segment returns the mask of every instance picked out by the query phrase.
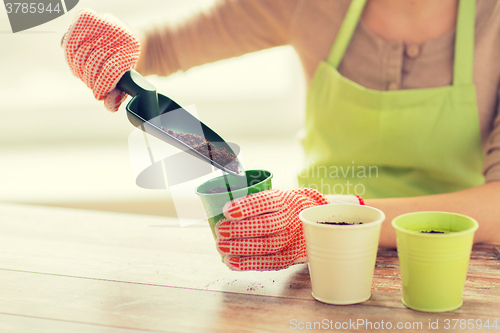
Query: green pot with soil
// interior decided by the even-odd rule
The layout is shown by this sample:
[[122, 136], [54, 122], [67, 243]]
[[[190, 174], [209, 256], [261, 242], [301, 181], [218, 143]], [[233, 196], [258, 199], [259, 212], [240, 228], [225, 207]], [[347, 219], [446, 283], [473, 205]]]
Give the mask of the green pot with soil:
[[443, 212], [417, 212], [402, 215], [395, 218], [392, 222], [392, 226], [396, 229], [398, 254], [400, 266], [403, 295], [402, 301], [404, 305], [415, 310], [427, 312], [442, 312], [455, 310], [462, 305], [462, 298], [473, 241], [474, 233], [478, 227], [478, 223], [470, 217], [458, 214]]
[[214, 237], [216, 240], [215, 226], [219, 220], [223, 218], [222, 209], [226, 203], [235, 199], [263, 191], [268, 190], [272, 188], [271, 181], [273, 174], [266, 170], [246, 170], [246, 177], [240, 177], [226, 174], [212, 179], [200, 185], [196, 189], [196, 194], [200, 197]]

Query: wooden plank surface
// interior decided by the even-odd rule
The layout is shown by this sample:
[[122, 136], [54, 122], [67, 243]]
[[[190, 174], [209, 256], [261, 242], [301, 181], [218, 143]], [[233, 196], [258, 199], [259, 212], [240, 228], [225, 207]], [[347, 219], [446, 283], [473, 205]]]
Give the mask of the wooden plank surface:
[[289, 330], [294, 319], [300, 322], [320, 322], [326, 319], [338, 322], [363, 320], [372, 322], [391, 322], [394, 326], [398, 322], [418, 322], [425, 326], [431, 317], [434, 322], [437, 318], [442, 324], [445, 319], [480, 319], [484, 322], [494, 316], [472, 315], [463, 311], [449, 313], [427, 314], [406, 309], [371, 305], [367, 303], [350, 306], [339, 306], [327, 305], [311, 300], [283, 297], [272, 297], [215, 291], [100, 280], [75, 278], [43, 274], [7, 271], [0, 271], [0, 280], [6, 282], [0, 288], [1, 299], [0, 304], [0, 313], [13, 314], [70, 322], [82, 323], [119, 328], [128, 328], [157, 331], [190, 332], [281, 332]]
[[0, 328], [2, 333], [21, 332], [53, 333], [81, 333], [89, 332], [100, 333], [140, 333], [153, 332], [151, 331], [138, 330], [127, 328], [120, 328], [91, 324], [87, 324], [75, 322], [69, 322], [65, 320], [57, 320], [42, 318], [37, 318], [30, 316], [0, 314]]
[[25, 328], [38, 321], [41, 329], [54, 325], [54, 332], [74, 323], [76, 331], [114, 332], [127, 328], [152, 331], [195, 332], [224, 332], [285, 331], [290, 330], [292, 318], [302, 322], [357, 319], [411, 322], [418, 321], [427, 324], [429, 319], [464, 318], [488, 319], [498, 318], [500, 313], [500, 262], [498, 247], [491, 245], [475, 245], [464, 294], [464, 305], [458, 311], [442, 314], [427, 314], [406, 309], [401, 302], [401, 292], [397, 254], [395, 250], [380, 250], [377, 261], [371, 299], [363, 304], [347, 306], [336, 306], [319, 303], [312, 298], [307, 265], [298, 265], [286, 270], [275, 272], [232, 272], [221, 263], [209, 228], [205, 225], [195, 225], [185, 228], [180, 228], [175, 220], [166, 218], [13, 205], [0, 205], [0, 315], [0, 331], [26, 332]]

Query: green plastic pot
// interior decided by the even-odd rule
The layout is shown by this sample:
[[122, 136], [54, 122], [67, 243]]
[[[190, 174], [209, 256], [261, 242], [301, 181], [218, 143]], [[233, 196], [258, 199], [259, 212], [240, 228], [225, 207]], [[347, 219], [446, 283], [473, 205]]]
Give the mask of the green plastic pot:
[[[265, 170], [246, 170], [246, 178], [242, 181], [241, 177], [230, 175], [219, 176], [208, 181], [202, 184], [196, 188], [196, 194], [200, 197], [215, 240], [217, 238], [215, 230], [215, 226], [220, 219], [223, 218], [222, 209], [227, 202], [247, 195], [271, 189], [272, 187], [271, 181], [272, 177], [272, 173]], [[213, 190], [219, 188], [229, 188], [226, 192], [212, 194], [206, 192]], [[235, 187], [245, 186], [244, 188], [233, 190], [230, 189]]]
[[[463, 303], [462, 298], [473, 241], [474, 233], [478, 227], [478, 223], [470, 217], [458, 214], [442, 212], [417, 212], [402, 215], [395, 218], [392, 222], [392, 226], [396, 229], [398, 254], [400, 266], [403, 295], [402, 303], [406, 306], [415, 310], [427, 312], [444, 312], [458, 309]], [[439, 231], [445, 233], [422, 233], [422, 231]]]

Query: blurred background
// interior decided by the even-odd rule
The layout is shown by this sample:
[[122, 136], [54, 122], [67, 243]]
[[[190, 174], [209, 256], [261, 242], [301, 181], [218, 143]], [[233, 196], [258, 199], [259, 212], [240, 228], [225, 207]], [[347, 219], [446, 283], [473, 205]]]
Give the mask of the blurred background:
[[[131, 168], [127, 144], [128, 137], [134, 128], [127, 120], [124, 106], [115, 114], [106, 111], [102, 103], [94, 100], [91, 90], [71, 73], [64, 60], [60, 46], [61, 38], [79, 9], [89, 7], [98, 12], [109, 12], [123, 20], [135, 31], [143, 31], [149, 24], [181, 20], [213, 4], [214, 0], [81, 0], [76, 8], [59, 18], [26, 31], [12, 34], [6, 11], [0, 10], [0, 130], [0, 202], [10, 202], [155, 215], [176, 216], [169, 190], [148, 190], [137, 187]], [[241, 147], [246, 168], [263, 168], [274, 172], [274, 188], [289, 189], [297, 187], [296, 174], [302, 164], [303, 158], [297, 135], [303, 121], [305, 92], [303, 75], [298, 58], [290, 45], [262, 51], [194, 68], [184, 73], [177, 73], [169, 77], [148, 76], [158, 90], [184, 106], [195, 105], [200, 118], [227, 141], [234, 142]]]

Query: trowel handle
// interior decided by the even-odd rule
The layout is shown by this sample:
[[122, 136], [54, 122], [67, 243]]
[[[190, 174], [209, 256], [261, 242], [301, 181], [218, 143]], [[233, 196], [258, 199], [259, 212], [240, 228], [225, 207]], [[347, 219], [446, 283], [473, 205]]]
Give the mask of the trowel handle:
[[142, 115], [144, 115], [146, 120], [150, 120], [159, 115], [158, 97], [156, 88], [145, 79], [137, 72], [134, 70], [130, 70], [125, 72], [116, 87], [133, 97], [137, 96], [139, 104], [138, 105]]

